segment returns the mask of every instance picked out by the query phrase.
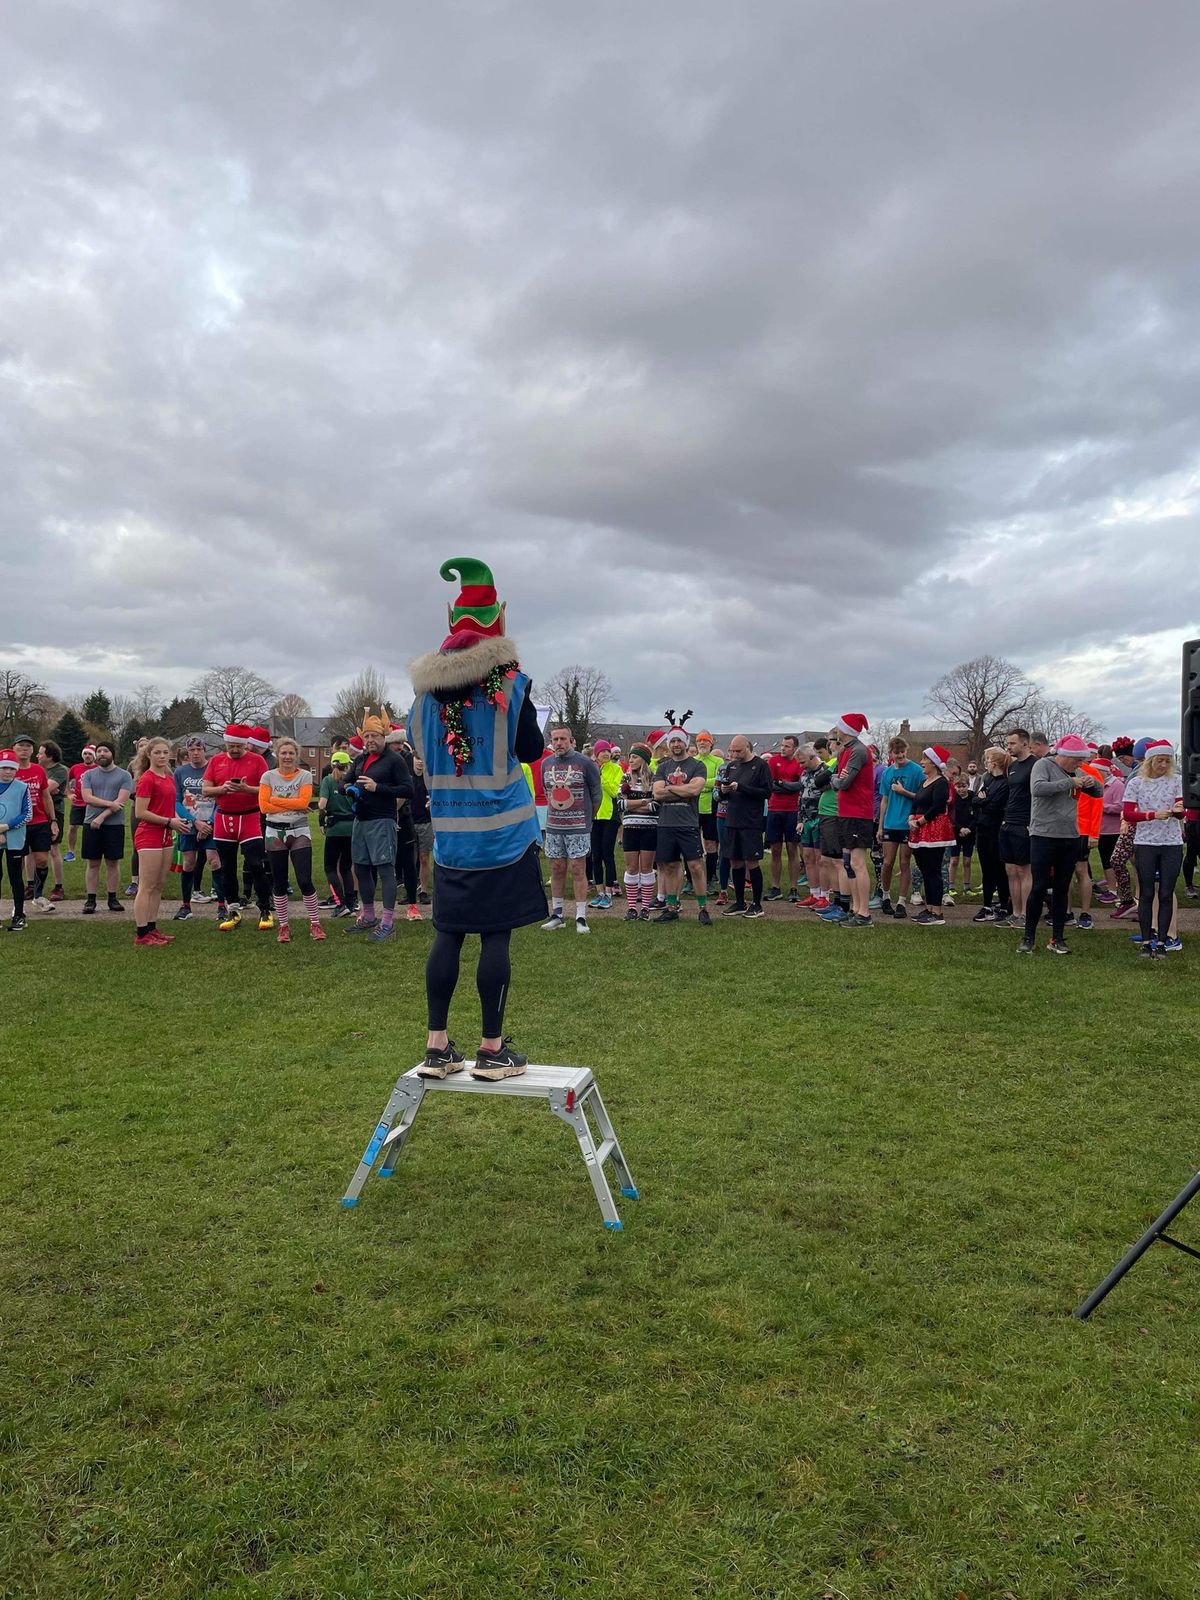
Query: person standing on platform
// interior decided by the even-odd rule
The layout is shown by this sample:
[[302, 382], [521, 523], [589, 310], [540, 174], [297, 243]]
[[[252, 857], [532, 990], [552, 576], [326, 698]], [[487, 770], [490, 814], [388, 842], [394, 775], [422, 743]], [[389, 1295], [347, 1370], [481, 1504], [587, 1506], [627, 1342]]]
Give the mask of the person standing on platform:
[[481, 945], [476, 981], [482, 1012], [481, 1037], [471, 1072], [477, 1078], [493, 1082], [525, 1073], [528, 1062], [502, 1033], [511, 980], [511, 930], [542, 920], [547, 910], [539, 860], [539, 832], [535, 801], [520, 765], [540, 759], [545, 744], [516, 644], [505, 636], [505, 606], [498, 601], [491, 570], [476, 558], [452, 558], [439, 569], [444, 580], [462, 579], [459, 598], [449, 609], [449, 632], [439, 649], [417, 659], [409, 670], [416, 697], [407, 722], [424, 767], [434, 833], [433, 916], [435, 935], [426, 966], [428, 1036], [421, 1076], [443, 1079], [466, 1065], [448, 1033], [450, 1007], [459, 976], [462, 947], [468, 934], [478, 934]]

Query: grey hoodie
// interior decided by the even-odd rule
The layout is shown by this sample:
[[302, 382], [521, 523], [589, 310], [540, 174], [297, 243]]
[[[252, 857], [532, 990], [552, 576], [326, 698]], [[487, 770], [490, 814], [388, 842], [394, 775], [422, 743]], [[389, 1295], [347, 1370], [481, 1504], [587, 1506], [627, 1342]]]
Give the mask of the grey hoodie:
[[1076, 777], [1080, 780], [1082, 792], [1097, 797], [1102, 796], [1103, 788], [1095, 779], [1080, 771], [1074, 777], [1059, 767], [1055, 758], [1048, 755], [1037, 760], [1032, 770], [1030, 783], [1031, 801], [1030, 837], [1074, 838], [1079, 836], [1077, 804], [1078, 792], [1073, 786]]

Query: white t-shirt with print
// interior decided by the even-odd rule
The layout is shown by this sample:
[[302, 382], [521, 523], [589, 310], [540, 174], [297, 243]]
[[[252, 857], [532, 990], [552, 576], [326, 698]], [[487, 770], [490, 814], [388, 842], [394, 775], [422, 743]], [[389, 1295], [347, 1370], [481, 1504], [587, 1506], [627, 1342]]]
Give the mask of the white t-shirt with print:
[[[1123, 801], [1139, 811], [1151, 812], [1171, 809], [1183, 795], [1182, 776], [1177, 774], [1153, 779], [1138, 777], [1130, 778], [1125, 787]], [[1177, 845], [1182, 843], [1181, 821], [1173, 817], [1165, 820], [1139, 821], [1135, 827], [1134, 844]]]

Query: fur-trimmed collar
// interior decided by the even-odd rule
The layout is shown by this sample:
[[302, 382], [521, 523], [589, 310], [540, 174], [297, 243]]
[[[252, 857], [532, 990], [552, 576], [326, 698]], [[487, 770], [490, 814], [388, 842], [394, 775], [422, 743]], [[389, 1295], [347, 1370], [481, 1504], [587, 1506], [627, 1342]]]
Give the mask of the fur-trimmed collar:
[[434, 651], [417, 658], [409, 668], [410, 679], [415, 693], [444, 691], [469, 688], [479, 683], [494, 667], [517, 663], [519, 656], [517, 644], [506, 636], [480, 637], [479, 643], [458, 650], [446, 652]]

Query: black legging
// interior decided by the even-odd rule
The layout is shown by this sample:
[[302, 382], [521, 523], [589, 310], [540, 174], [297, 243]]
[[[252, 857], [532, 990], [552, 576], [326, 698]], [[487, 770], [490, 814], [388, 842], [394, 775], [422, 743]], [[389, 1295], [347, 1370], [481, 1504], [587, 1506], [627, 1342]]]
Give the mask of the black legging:
[[1200, 821], [1190, 820], [1184, 823], [1184, 836], [1186, 848], [1182, 869], [1186, 886], [1190, 889], [1194, 887], [1194, 872], [1197, 861], [1200, 856]]
[[994, 899], [1001, 910], [1011, 912], [1011, 896], [1006, 872], [1000, 856], [998, 830], [979, 827], [976, 836], [977, 852], [981, 866], [983, 907], [991, 907]]
[[1050, 902], [1052, 940], [1060, 943], [1064, 936], [1071, 886], [1074, 880], [1078, 851], [1078, 834], [1065, 838], [1030, 835], [1031, 885], [1026, 905], [1025, 920], [1025, 938], [1030, 941], [1034, 939], [1041, 914], [1048, 897]]
[[[270, 909], [270, 884], [264, 861], [264, 847], [262, 838], [245, 840], [241, 845], [243, 860], [260, 911], [265, 917]], [[237, 859], [239, 846], [237, 842], [221, 840], [217, 846], [222, 866], [222, 878], [226, 894], [231, 899], [236, 898], [238, 883]]]
[[[1149, 940], [1153, 928], [1160, 943], [1168, 938], [1173, 914], [1173, 897], [1183, 858], [1183, 845], [1135, 844], [1134, 854], [1139, 888], [1138, 910], [1140, 931], [1143, 941]], [[1158, 902], [1157, 923], [1154, 916], [1156, 874], [1158, 882]]]
[[401, 807], [398, 823], [397, 850], [395, 865], [396, 874], [403, 879], [406, 903], [410, 905], [416, 904], [418, 889], [418, 869], [415, 831], [409, 809], [406, 805]]
[[327, 835], [324, 842], [323, 868], [333, 897], [342, 906], [353, 907], [357, 904], [351, 861], [351, 839], [349, 835], [343, 837]]
[[620, 819], [615, 816], [593, 822], [591, 844], [591, 879], [599, 887], [615, 888], [617, 881], [615, 851], [620, 823]]
[[944, 885], [944, 868], [946, 848], [917, 847], [912, 850], [912, 858], [920, 873], [923, 887], [922, 893], [927, 907], [934, 911], [940, 911], [943, 903]]
[[298, 889], [303, 896], [314, 894], [312, 875], [312, 854], [311, 843], [284, 848], [267, 848], [266, 855], [274, 895], [286, 898], [288, 887], [289, 863], [294, 870]]
[[8, 876], [14, 904], [14, 917], [23, 916], [25, 900], [24, 867], [24, 850], [5, 849], [0, 852], [0, 880], [4, 862], [7, 861]]
[[[501, 1038], [506, 1003], [511, 975], [510, 946], [510, 929], [480, 934], [481, 948], [476, 977], [482, 1012], [481, 1038]], [[458, 981], [462, 948], [466, 934], [437, 931], [427, 960], [426, 977], [429, 1030], [439, 1032], [447, 1028], [451, 1001]]]

